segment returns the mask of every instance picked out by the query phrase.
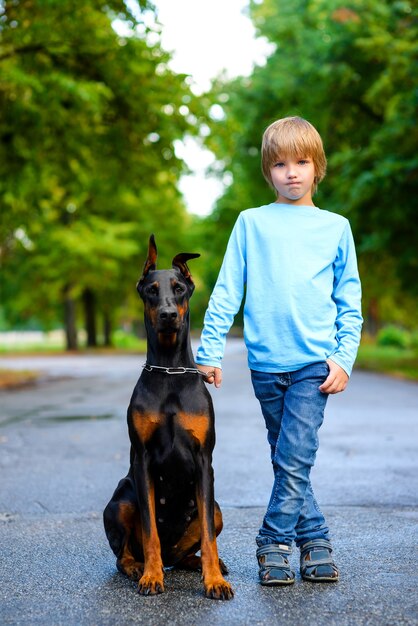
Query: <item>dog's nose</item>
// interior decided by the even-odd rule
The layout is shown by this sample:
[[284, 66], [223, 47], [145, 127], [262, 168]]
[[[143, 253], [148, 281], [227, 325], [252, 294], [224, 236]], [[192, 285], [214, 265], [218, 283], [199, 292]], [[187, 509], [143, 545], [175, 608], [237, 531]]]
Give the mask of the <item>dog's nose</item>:
[[160, 314], [160, 319], [163, 320], [176, 319], [178, 315], [177, 311], [170, 310], [172, 311], [161, 311]]

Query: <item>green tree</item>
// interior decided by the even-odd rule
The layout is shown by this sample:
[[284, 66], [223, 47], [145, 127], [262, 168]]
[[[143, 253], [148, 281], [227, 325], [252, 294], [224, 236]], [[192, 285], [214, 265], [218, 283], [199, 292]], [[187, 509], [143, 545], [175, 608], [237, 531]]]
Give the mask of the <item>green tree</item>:
[[[225, 118], [209, 121], [211, 132], [206, 142], [233, 180], [207, 222], [207, 232], [214, 235], [217, 268], [232, 225], [241, 209], [272, 201], [273, 197], [260, 173], [260, 145], [263, 129], [275, 119], [288, 115], [300, 115], [312, 121], [322, 135], [329, 160], [329, 172], [315, 199], [317, 205], [347, 215], [353, 227], [361, 264], [379, 282], [382, 266], [394, 266], [389, 279], [379, 286], [382, 298], [407, 305], [411, 296], [417, 296], [418, 242], [418, 225], [414, 217], [417, 186], [416, 124], [418, 83], [417, 60], [417, 8], [411, 2], [384, 0], [351, 0], [349, 4], [343, 0], [266, 0], [250, 3], [250, 13], [259, 35], [266, 37], [275, 47], [264, 66], [256, 67], [251, 76], [228, 82], [219, 79], [207, 97], [208, 103], [222, 106]], [[370, 301], [370, 315], [376, 310], [376, 300], [366, 295], [366, 302]]]
[[[35, 317], [46, 323], [53, 323], [59, 314], [66, 323], [68, 347], [76, 347], [77, 307], [84, 305], [90, 344], [96, 343], [96, 316], [98, 310], [104, 318], [108, 336], [112, 319], [135, 285], [150, 233], [155, 231], [159, 242], [170, 253], [174, 245], [180, 247], [187, 218], [177, 184], [184, 165], [175, 155], [173, 145], [187, 130], [194, 132], [185, 105], [194, 106], [185, 76], [173, 74], [168, 67], [169, 55], [162, 50], [156, 33], [145, 26], [143, 17], [152, 14], [152, 5], [146, 0], [140, 2], [133, 13], [122, 0], [88, 0], [82, 4], [69, 0], [15, 0], [0, 2], [0, 197], [2, 218], [1, 247], [3, 294], [7, 315], [14, 321]], [[123, 35], [112, 26], [116, 18], [123, 27]]]

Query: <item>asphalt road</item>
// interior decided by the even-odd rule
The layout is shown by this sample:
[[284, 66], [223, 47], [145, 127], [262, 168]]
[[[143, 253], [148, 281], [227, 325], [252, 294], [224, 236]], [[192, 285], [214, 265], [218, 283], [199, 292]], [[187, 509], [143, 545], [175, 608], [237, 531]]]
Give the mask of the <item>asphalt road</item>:
[[[320, 437], [320, 448], [313, 474], [314, 489], [332, 530], [336, 558], [342, 572], [339, 584], [319, 585], [300, 581], [288, 588], [263, 588], [258, 584], [254, 539], [268, 500], [272, 477], [266, 433], [257, 401], [253, 397], [243, 344], [238, 340], [229, 341], [224, 367], [224, 384], [220, 390], [212, 390], [216, 412], [217, 443], [214, 457], [216, 497], [224, 513], [224, 529], [218, 540], [220, 553], [229, 567], [235, 597], [230, 603], [204, 599], [198, 573], [167, 571], [165, 593], [156, 597], [140, 597], [134, 584], [118, 573], [102, 527], [101, 513], [119, 479], [127, 472], [129, 447], [125, 418], [126, 408], [143, 360], [141, 356], [83, 356], [24, 358], [0, 358], [0, 367], [39, 369], [43, 374], [36, 386], [0, 393], [0, 623], [18, 625], [44, 624], [53, 626], [131, 624], [163, 625], [306, 625], [418, 625], [418, 384], [355, 371], [346, 393], [330, 398]], [[291, 560], [298, 571], [296, 550]]]

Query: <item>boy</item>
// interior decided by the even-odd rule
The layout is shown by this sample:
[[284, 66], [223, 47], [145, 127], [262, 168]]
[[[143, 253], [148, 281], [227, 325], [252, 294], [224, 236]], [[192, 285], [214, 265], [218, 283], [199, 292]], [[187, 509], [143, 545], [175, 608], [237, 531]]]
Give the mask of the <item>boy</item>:
[[209, 303], [196, 360], [201, 370], [209, 374], [208, 382], [220, 386], [222, 378], [221, 362], [227, 333], [240, 306], [246, 284], [244, 335], [255, 395], [260, 403], [267, 430], [274, 473], [274, 482], [270, 501], [256, 541], [260, 581], [262, 585], [286, 585], [294, 582], [295, 576], [288, 563], [294, 540], [301, 551], [300, 570], [303, 579], [315, 582], [333, 582], [339, 579], [339, 571], [333, 560], [328, 527], [315, 499], [309, 477], [318, 446], [318, 430], [321, 425], [328, 395], [343, 391], [347, 385], [359, 344], [362, 321], [360, 304], [361, 294], [354, 244], [349, 223], [345, 217], [317, 208], [311, 199], [326, 170], [326, 160], [320, 135], [309, 122], [299, 117], [288, 117], [274, 122], [264, 132], [262, 146], [262, 169], [264, 176], [277, 195], [276, 202], [240, 213], [231, 234], [220, 273]]

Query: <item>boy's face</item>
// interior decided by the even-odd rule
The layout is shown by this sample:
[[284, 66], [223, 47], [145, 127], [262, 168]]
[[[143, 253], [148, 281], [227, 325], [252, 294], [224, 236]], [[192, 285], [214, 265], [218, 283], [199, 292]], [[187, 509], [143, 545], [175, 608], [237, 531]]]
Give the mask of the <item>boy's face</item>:
[[308, 157], [299, 157], [299, 158], [287, 156], [283, 158], [279, 158], [270, 169], [271, 180], [278, 194], [277, 203], [301, 205], [314, 205], [312, 199], [312, 192], [315, 175], [315, 169], [312, 159]]

